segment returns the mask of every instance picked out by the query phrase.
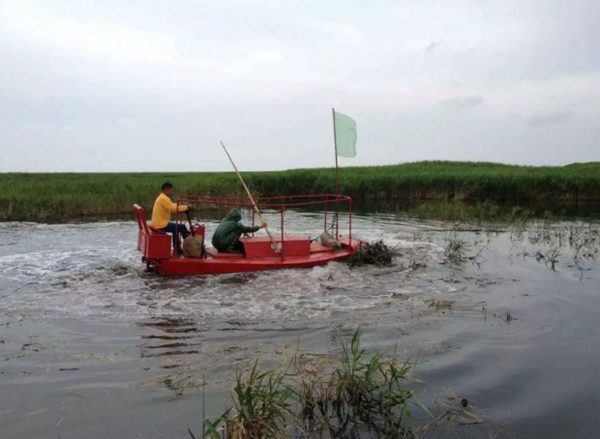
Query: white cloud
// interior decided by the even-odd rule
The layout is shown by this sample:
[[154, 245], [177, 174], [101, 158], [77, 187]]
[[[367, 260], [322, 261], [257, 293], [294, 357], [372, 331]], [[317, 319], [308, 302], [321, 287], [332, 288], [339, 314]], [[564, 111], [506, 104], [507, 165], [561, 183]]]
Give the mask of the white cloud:
[[5, 32], [24, 43], [62, 53], [67, 53], [88, 58], [97, 59], [101, 62], [125, 64], [147, 63], [152, 64], [161, 64], [172, 62], [176, 57], [176, 48], [173, 41], [165, 34], [130, 29], [111, 22], [96, 21], [92, 18], [85, 21], [80, 21], [59, 15], [39, 6], [32, 6], [26, 2], [9, 2], [2, 9], [1, 22]]
[[459, 96], [444, 100], [443, 103], [448, 107], [459, 109], [466, 109], [471, 108], [478, 107], [482, 105], [484, 101], [483, 97], [475, 95], [469, 96]]
[[[274, 169], [331, 165], [331, 106], [356, 118], [360, 135], [357, 158], [344, 164], [379, 164], [422, 159], [470, 159], [536, 163], [557, 163], [597, 159], [597, 147], [600, 92], [600, 8], [595, 0], [575, 0], [567, 7], [560, 1], [518, 0], [475, 2], [464, 0], [431, 1], [379, 2], [368, 4], [358, 1], [299, 2], [279, 1], [213, 1], [171, 4], [157, 0], [135, 2], [54, 0], [0, 1], [0, 170], [153, 170], [168, 169], [225, 170], [230, 167], [218, 148], [218, 139], [228, 140], [244, 169]], [[572, 115], [550, 130], [532, 129], [531, 122], [566, 113]], [[55, 148], [65, 153], [66, 160], [52, 160]], [[188, 159], [190, 149], [204, 158], [195, 163]], [[80, 151], [94, 150], [93, 162]]]
[[540, 114], [537, 114], [528, 119], [528, 123], [533, 126], [554, 125], [560, 124], [568, 121], [573, 115], [571, 111], [564, 111], [560, 112]]

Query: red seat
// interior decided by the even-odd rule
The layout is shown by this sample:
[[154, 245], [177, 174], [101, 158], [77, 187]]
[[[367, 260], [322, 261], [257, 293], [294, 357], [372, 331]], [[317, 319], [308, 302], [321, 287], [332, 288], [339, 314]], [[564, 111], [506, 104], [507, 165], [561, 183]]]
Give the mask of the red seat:
[[145, 214], [142, 207], [134, 203], [133, 207], [139, 229], [138, 242], [138, 250], [143, 253], [146, 258], [151, 259], [168, 259], [171, 255], [171, 237], [166, 233], [148, 226]]

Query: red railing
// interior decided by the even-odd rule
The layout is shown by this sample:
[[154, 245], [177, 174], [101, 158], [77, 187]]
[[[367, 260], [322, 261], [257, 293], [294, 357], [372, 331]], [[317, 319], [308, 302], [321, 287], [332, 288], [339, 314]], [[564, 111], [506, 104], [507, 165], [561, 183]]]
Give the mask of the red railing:
[[[314, 206], [323, 206], [324, 219], [324, 231], [327, 231], [327, 219], [329, 210], [328, 206], [335, 203], [335, 207], [330, 211], [335, 211], [335, 229], [333, 234], [337, 240], [339, 236], [339, 208], [340, 204], [348, 204], [348, 237], [351, 243], [352, 235], [352, 199], [348, 196], [332, 194], [312, 194], [310, 195], [300, 195], [269, 197], [257, 197], [254, 199], [258, 208], [262, 211], [272, 209], [279, 210], [281, 218], [281, 245], [284, 246], [284, 229], [285, 225], [284, 214], [286, 208], [298, 208]], [[255, 220], [255, 215], [254, 206], [248, 198], [240, 197], [218, 197], [187, 195], [182, 195], [177, 202], [178, 207], [181, 205], [199, 205], [222, 206], [242, 208], [247, 208], [252, 210], [252, 223], [254, 226]], [[181, 224], [181, 213], [176, 213], [176, 224]]]

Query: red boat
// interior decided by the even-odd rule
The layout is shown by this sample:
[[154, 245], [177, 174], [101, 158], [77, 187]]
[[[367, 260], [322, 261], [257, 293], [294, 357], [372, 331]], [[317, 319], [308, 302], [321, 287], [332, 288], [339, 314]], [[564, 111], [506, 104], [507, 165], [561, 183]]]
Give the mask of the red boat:
[[[352, 199], [347, 196], [328, 194], [282, 197], [269, 197], [257, 198], [255, 204], [251, 204], [241, 198], [219, 198], [183, 195], [178, 201], [178, 205], [191, 205], [207, 207], [223, 206], [254, 209], [265, 211], [280, 211], [280, 231], [274, 236], [247, 236], [239, 239], [243, 242], [246, 254], [219, 253], [215, 248], [208, 248], [202, 258], [188, 258], [177, 254], [172, 248], [172, 237], [166, 233], [155, 229], [148, 225], [143, 209], [138, 205], [133, 205], [139, 228], [138, 250], [143, 253], [143, 260], [149, 268], [164, 276], [204, 275], [292, 268], [304, 268], [324, 265], [332, 261], [342, 260], [353, 254], [360, 244], [357, 240], [352, 239]], [[289, 235], [285, 233], [284, 214], [286, 209], [323, 208], [323, 231], [327, 230], [329, 216], [332, 220], [331, 229], [336, 240], [335, 246], [324, 245], [306, 236]], [[342, 236], [339, 232], [339, 213], [340, 205], [347, 206], [347, 236]], [[206, 227], [202, 224], [189, 224], [195, 233], [204, 236]], [[185, 227], [182, 214], [176, 214], [176, 226]], [[255, 211], [252, 209], [252, 226], [255, 222]]]

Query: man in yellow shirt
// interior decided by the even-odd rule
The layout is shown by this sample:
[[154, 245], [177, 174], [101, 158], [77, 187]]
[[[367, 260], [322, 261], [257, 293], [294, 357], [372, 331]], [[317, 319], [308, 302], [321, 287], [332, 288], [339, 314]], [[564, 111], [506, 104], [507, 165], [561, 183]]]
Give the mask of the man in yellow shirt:
[[[166, 181], [162, 186], [161, 193], [157, 198], [154, 204], [152, 215], [151, 226], [155, 229], [170, 233], [173, 235], [173, 248], [180, 252], [181, 248], [179, 237], [179, 234], [184, 240], [188, 235], [188, 231], [185, 224], [178, 224], [176, 228], [176, 222], [170, 222], [171, 214], [177, 212], [177, 204], [172, 202], [171, 198], [173, 194], [173, 185]], [[189, 210], [190, 206], [184, 205], [179, 207], [179, 212], [184, 212]], [[175, 232], [177, 227], [177, 233]]]

